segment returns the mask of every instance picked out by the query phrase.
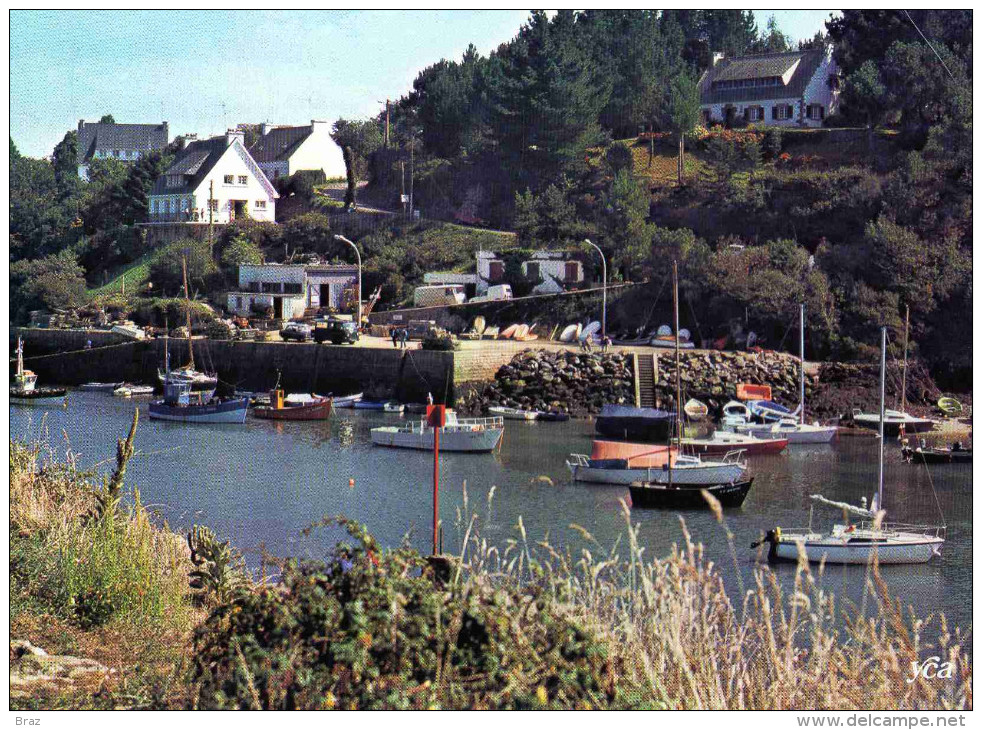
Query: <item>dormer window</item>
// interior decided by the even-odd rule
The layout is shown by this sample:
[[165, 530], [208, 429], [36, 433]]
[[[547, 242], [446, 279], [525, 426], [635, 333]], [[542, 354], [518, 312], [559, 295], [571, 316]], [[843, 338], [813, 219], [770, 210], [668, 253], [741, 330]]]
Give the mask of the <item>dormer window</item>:
[[168, 175], [166, 178], [166, 187], [179, 187], [181, 183], [181, 175]]
[[248, 177], [245, 175], [241, 175], [238, 177], [238, 181], [240, 185], [246, 185], [248, 182]]

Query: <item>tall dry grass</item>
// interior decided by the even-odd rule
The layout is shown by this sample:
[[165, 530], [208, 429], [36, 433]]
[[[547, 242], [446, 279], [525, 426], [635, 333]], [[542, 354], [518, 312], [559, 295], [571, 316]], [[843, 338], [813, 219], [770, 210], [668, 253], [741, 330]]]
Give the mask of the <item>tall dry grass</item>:
[[[464, 512], [458, 511], [458, 525], [463, 535], [457, 583], [461, 590], [472, 590], [501, 581], [534, 581], [546, 587], [571, 615], [604, 636], [652, 699], [667, 708], [718, 709], [954, 710], [972, 708], [972, 665], [970, 636], [950, 629], [943, 615], [927, 618], [904, 612], [899, 601], [891, 597], [876, 565], [869, 567], [866, 587], [869, 599], [867, 609], [835, 606], [835, 596], [821, 587], [821, 575], [803, 559], [797, 565], [792, 588], [783, 588], [772, 571], [763, 564], [755, 570], [752, 585], [743, 586], [739, 566], [721, 568], [706, 559], [702, 544], [694, 542], [680, 516], [681, 539], [667, 558], [646, 557], [628, 506], [621, 501], [626, 538], [605, 549], [584, 527], [571, 525], [588, 543], [578, 554], [558, 549], [546, 541], [530, 541], [520, 518], [517, 536], [500, 552], [477, 533], [478, 515], [461, 522], [468, 509], [465, 486]], [[955, 667], [952, 679], [913, 679], [913, 662], [922, 662], [931, 655]], [[724, 586], [724, 570], [728, 581], [739, 581], [741, 605], [733, 605]], [[735, 560], [735, 547], [721, 510], [715, 510], [723, 539], [728, 540]], [[932, 645], [924, 639], [929, 626], [938, 637]]]

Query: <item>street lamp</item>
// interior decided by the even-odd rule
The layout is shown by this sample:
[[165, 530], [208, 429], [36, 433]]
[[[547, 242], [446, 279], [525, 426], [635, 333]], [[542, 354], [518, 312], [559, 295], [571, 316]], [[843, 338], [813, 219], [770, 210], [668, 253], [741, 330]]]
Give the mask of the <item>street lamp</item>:
[[602, 333], [603, 337], [606, 337], [606, 306], [607, 284], [607, 272], [606, 261], [603, 252], [598, 246], [588, 239], [584, 239], [585, 243], [597, 250], [601, 257], [603, 270], [603, 300], [602, 323]]
[[351, 246], [354, 250], [357, 258], [358, 272], [357, 311], [357, 328], [360, 332], [362, 325], [362, 266], [360, 253], [357, 247], [354, 243], [343, 236], [335, 234], [334, 238]]

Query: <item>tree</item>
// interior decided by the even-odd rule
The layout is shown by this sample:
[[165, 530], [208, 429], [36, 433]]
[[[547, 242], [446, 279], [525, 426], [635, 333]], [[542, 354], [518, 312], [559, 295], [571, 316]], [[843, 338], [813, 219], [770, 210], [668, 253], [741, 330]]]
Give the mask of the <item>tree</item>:
[[645, 221], [650, 211], [650, 193], [644, 180], [636, 178], [632, 171], [624, 169], [616, 173], [607, 192], [603, 195], [603, 222], [602, 231], [609, 248], [608, 255], [613, 267], [620, 269], [624, 278], [631, 279], [639, 272], [638, 268], [646, 255], [644, 241], [647, 237], [645, 231]]
[[873, 151], [873, 129], [882, 119], [886, 110], [885, 105], [886, 89], [880, 78], [876, 62], [869, 60], [848, 76], [843, 84], [842, 97], [842, 102], [844, 106], [864, 116], [867, 122], [868, 136], [868, 149], [870, 155]]
[[261, 264], [265, 262], [262, 250], [253, 242], [249, 240], [243, 235], [239, 234], [234, 237], [223, 249], [220, 256], [221, 266], [228, 282], [234, 282], [237, 278], [239, 266], [245, 264]]
[[665, 127], [678, 135], [677, 183], [683, 185], [684, 179], [684, 143], [685, 135], [691, 132], [699, 122], [700, 106], [697, 80], [689, 73], [681, 73], [672, 81], [665, 110]]
[[793, 46], [790, 37], [783, 33], [779, 28], [777, 22], [776, 17], [772, 15], [768, 18], [766, 31], [762, 33], [752, 47], [753, 53], [781, 53], [793, 50]]
[[99, 123], [104, 124], [115, 124], [115, 120], [112, 114], [107, 114], [100, 117]]
[[384, 142], [382, 134], [376, 121], [371, 119], [361, 120], [347, 120], [340, 117], [333, 125], [331, 136], [335, 142], [343, 151], [345, 147], [350, 147], [353, 153], [351, 171], [356, 179], [364, 179], [367, 160], [371, 154], [382, 146]]
[[149, 268], [149, 276], [154, 285], [154, 290], [162, 294], [169, 293], [179, 296], [183, 294], [182, 258], [186, 263], [188, 286], [191, 294], [197, 287], [209, 291], [215, 283], [215, 275], [218, 271], [207, 241], [187, 238], [174, 241], [158, 251]]
[[61, 197], [66, 198], [75, 193], [79, 184], [77, 168], [78, 144], [77, 132], [69, 131], [55, 147], [53, 152], [52, 161], [55, 177]]
[[16, 311], [21, 319], [25, 318], [28, 312], [35, 309], [60, 309], [78, 306], [85, 301], [85, 284], [84, 271], [70, 251], [63, 251], [58, 254], [39, 259], [17, 261], [11, 265], [10, 271], [12, 294], [11, 299], [12, 309]]

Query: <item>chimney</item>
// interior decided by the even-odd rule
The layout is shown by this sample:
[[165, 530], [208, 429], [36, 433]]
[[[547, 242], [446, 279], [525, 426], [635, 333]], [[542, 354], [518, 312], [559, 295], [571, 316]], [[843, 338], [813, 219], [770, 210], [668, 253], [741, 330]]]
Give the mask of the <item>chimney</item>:
[[311, 132], [316, 134], [319, 133], [330, 133], [329, 122], [322, 120], [311, 120]]
[[711, 61], [710, 68], [714, 67], [720, 62], [724, 59], [725, 53], [717, 51], [712, 53], [711, 57]]
[[84, 124], [84, 119], [80, 119], [78, 122], [78, 131], [81, 132], [83, 128]]
[[225, 135], [226, 143], [227, 146], [231, 146], [236, 141], [238, 141], [240, 145], [244, 145], [244, 132], [237, 129], [228, 129]]
[[165, 146], [169, 141], [169, 126], [167, 121], [163, 121], [162, 126], [164, 134], [164, 138]]
[[276, 126], [271, 123], [267, 122], [260, 123], [260, 135], [264, 137]]

